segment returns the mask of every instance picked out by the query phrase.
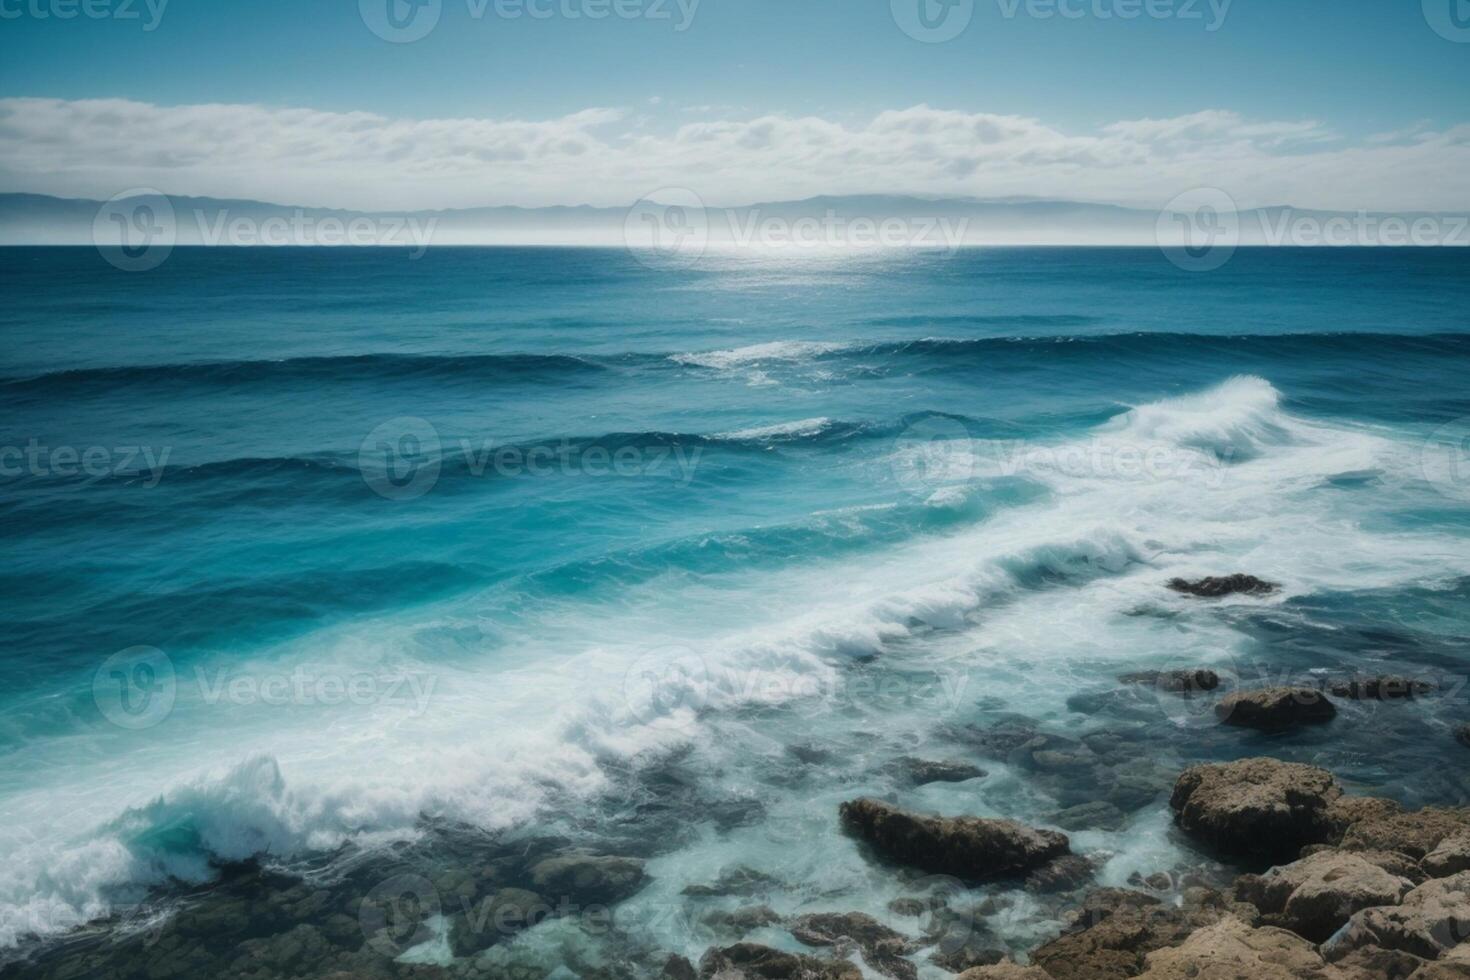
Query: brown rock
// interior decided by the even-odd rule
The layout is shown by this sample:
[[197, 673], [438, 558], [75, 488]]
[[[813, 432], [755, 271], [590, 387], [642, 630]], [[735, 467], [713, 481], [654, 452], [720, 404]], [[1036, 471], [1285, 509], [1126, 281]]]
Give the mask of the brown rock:
[[1447, 838], [1470, 830], [1470, 808], [1450, 808], [1428, 807], [1422, 810], [1355, 822], [1344, 832], [1341, 842], [1342, 848], [1354, 850], [1391, 850], [1407, 854], [1416, 859], [1421, 859], [1434, 850]]
[[841, 804], [840, 815], [845, 829], [869, 843], [886, 858], [934, 873], [948, 874], [973, 881], [1023, 875], [1069, 852], [1069, 839], [1062, 833], [1030, 828], [1013, 821], [969, 817], [951, 818], [915, 814], [878, 800], [861, 799]]
[[1234, 917], [1225, 917], [1218, 922], [1194, 932], [1180, 945], [1151, 952], [1146, 958], [1146, 968], [1138, 980], [1328, 980], [1327, 966], [1311, 944], [1288, 931], [1271, 927], [1255, 928]]
[[1193, 932], [1235, 912], [1251, 917], [1255, 911], [1248, 906], [1233, 906], [1216, 893], [1208, 896], [1208, 901], [1189, 901], [1182, 907], [1166, 906], [1151, 896], [1119, 889], [1103, 889], [1090, 895], [1064, 935], [1038, 948], [1032, 955], [1033, 961], [1056, 980], [1118, 980], [1135, 976], [1142, 969], [1146, 953], [1182, 942]]
[[1378, 906], [1396, 905], [1415, 885], [1411, 879], [1394, 874], [1383, 866], [1396, 867], [1404, 863], [1400, 857], [1382, 854], [1377, 862], [1366, 859], [1368, 855], [1328, 850], [1320, 852], [1290, 864], [1276, 867], [1260, 876], [1246, 875], [1236, 881], [1236, 896], [1257, 906], [1261, 911], [1274, 917], [1271, 921], [1314, 942], [1322, 942], [1331, 936], [1358, 910]]
[[1177, 780], [1170, 802], [1182, 830], [1223, 853], [1291, 859], [1306, 845], [1325, 842], [1333, 835], [1334, 824], [1329, 806], [1341, 796], [1341, 790], [1329, 772], [1319, 768], [1265, 758], [1251, 758], [1230, 763], [1198, 765], [1185, 770]]
[[1402, 806], [1395, 801], [1383, 798], [1355, 796], [1343, 796], [1330, 803], [1328, 814], [1333, 829], [1329, 841], [1338, 842], [1349, 826], [1360, 822], [1377, 820], [1396, 816], [1404, 812]]
[[916, 945], [903, 935], [863, 913], [821, 913], [801, 916], [792, 923], [790, 929], [792, 936], [805, 945], [816, 947], [855, 945], [870, 967], [897, 980], [916, 980], [917, 970], [914, 964], [902, 957], [915, 951]]
[[1024, 884], [1026, 890], [1033, 893], [1048, 894], [1073, 890], [1081, 887], [1092, 879], [1096, 869], [1092, 860], [1079, 855], [1065, 855], [1050, 862], [1027, 875]]
[[804, 980], [863, 980], [861, 970], [849, 962], [837, 960], [823, 960], [818, 958], [786, 953], [755, 944], [741, 943], [733, 946], [709, 949], [701, 959], [699, 976], [704, 980]]
[[1377, 947], [1367, 947], [1353, 952], [1330, 967], [1328, 976], [1333, 980], [1407, 980], [1426, 964], [1424, 959], [1402, 951], [1381, 949]]
[[1421, 860], [1421, 867], [1432, 877], [1447, 877], [1470, 869], [1470, 831], [1460, 831], [1452, 834], [1442, 839], [1436, 847]]
[[1432, 879], [1409, 892], [1398, 906], [1370, 908], [1356, 913], [1345, 927], [1324, 946], [1324, 954], [1331, 960], [1341, 959], [1354, 950], [1372, 946], [1390, 950], [1399, 950], [1428, 959], [1435, 959], [1470, 938], [1470, 871], [1445, 878]]
[[1336, 714], [1336, 709], [1328, 698], [1320, 692], [1310, 688], [1277, 687], [1265, 689], [1235, 692], [1225, 696], [1215, 706], [1216, 716], [1223, 724], [1269, 731], [1279, 731], [1300, 725], [1319, 724], [1332, 720]]
[[1423, 965], [1417, 971], [1410, 975], [1410, 980], [1470, 980], [1470, 944], [1463, 944], [1447, 952], [1437, 961]]
[[1013, 963], [1003, 963], [974, 968], [959, 975], [958, 980], [1053, 980], [1052, 975], [1036, 967], [1023, 966]]

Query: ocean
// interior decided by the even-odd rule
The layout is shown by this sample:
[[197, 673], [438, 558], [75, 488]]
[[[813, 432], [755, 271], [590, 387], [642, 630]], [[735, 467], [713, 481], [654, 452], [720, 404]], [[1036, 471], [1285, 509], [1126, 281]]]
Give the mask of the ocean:
[[[759, 901], [777, 912], [864, 911], [884, 919], [915, 882], [869, 859], [837, 824], [839, 802], [872, 795], [928, 812], [1008, 817], [1047, 827], [1066, 809], [1107, 801], [1107, 825], [1068, 830], [1102, 883], [1225, 872], [1171, 829], [1168, 790], [1184, 765], [1263, 754], [1327, 767], [1349, 788], [1415, 805], [1467, 802], [1466, 751], [1451, 732], [1470, 717], [1470, 253], [1453, 249], [1241, 249], [1223, 269], [1188, 273], [1155, 250], [1043, 248], [873, 252], [712, 252], [688, 270], [649, 267], [624, 250], [604, 249], [177, 249], [155, 270], [125, 273], [83, 248], [0, 248], [0, 503], [6, 636], [0, 686], [0, 959], [39, 955], [90, 921], [116, 931], [162, 921], [250, 860], [325, 888], [382, 854], [409, 855], [442, 873], [462, 857], [442, 835], [500, 848], [572, 845], [643, 860], [648, 883], [613, 910], [622, 927], [602, 933], [559, 916], [486, 954], [533, 965], [537, 976], [614, 976], [619, 957], [700, 953], [713, 942], [708, 916]], [[1218, 726], [1205, 700], [1119, 684], [1124, 672], [1204, 667], [1239, 685], [1387, 672], [1434, 679], [1436, 694], [1404, 703], [1342, 702], [1332, 724], [1271, 735]], [[994, 749], [997, 726], [1134, 746], [1125, 765], [1037, 771]], [[1056, 932], [1058, 911], [1035, 893], [1001, 882], [975, 891], [995, 900], [978, 928], [1011, 952]], [[1276, 595], [1201, 601], [1166, 590], [1168, 580], [1238, 572], [1280, 583]], [[913, 786], [901, 775], [908, 758], [976, 764], [983, 777]], [[448, 962], [441, 915], [419, 937], [383, 954], [399, 964]], [[769, 925], [748, 935], [790, 947], [785, 931]], [[422, 871], [446, 915], [443, 875]]]

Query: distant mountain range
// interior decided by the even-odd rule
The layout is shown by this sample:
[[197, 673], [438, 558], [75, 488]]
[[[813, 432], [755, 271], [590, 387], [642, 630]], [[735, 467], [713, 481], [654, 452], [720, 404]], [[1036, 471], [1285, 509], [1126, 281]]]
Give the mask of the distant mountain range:
[[665, 244], [692, 241], [712, 244], [875, 244], [945, 246], [993, 244], [1098, 244], [1147, 245], [1183, 243], [1184, 230], [1194, 228], [1195, 244], [1226, 240], [1245, 245], [1470, 245], [1470, 212], [1402, 213], [1303, 210], [1283, 206], [1235, 212], [1219, 192], [1201, 192], [1178, 199], [1177, 212], [1058, 200], [937, 198], [879, 195], [834, 196], [724, 208], [703, 207], [692, 197], [639, 202], [630, 208], [563, 206], [536, 208], [501, 206], [458, 209], [377, 212], [290, 206], [247, 200], [151, 196], [107, 202], [21, 193], [0, 194], [0, 245], [116, 244], [124, 228], [131, 234], [167, 233], [178, 245], [322, 244], [392, 244], [410, 246], [473, 244]]

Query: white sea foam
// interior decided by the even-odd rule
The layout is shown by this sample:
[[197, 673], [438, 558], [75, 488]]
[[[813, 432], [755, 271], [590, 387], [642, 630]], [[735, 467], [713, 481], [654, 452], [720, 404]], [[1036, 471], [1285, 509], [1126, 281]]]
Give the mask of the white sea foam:
[[793, 362], [804, 361], [843, 349], [845, 345], [836, 343], [809, 341], [775, 341], [725, 350], [674, 354], [671, 359], [678, 363], [694, 366], [725, 370], [772, 362]]
[[775, 441], [786, 439], [801, 438], [819, 434], [832, 425], [832, 420], [826, 417], [817, 417], [794, 421], [750, 428], [717, 434], [715, 438], [733, 441], [751, 441], [768, 440]]
[[[592, 796], [610, 785], [601, 761], [650, 759], [692, 744], [735, 783], [772, 739], [853, 739], [853, 710], [869, 720], [869, 750], [895, 749], [942, 719], [943, 704], [854, 699], [846, 685], [851, 661], [880, 653], [905, 665], [962, 673], [956, 704], [990, 697], [1041, 719], [1066, 716], [1065, 698], [1102, 663], [1141, 665], [1174, 657], [1227, 656], [1244, 641], [1226, 626], [1161, 589], [1168, 577], [1245, 570], [1286, 584], [1285, 594], [1388, 587], [1470, 572], [1470, 556], [1424, 533], [1365, 530], [1357, 496], [1320, 493], [1323, 479], [1346, 472], [1408, 473], [1417, 450], [1380, 432], [1292, 419], [1266, 381], [1245, 377], [1205, 392], [1143, 406], [1071, 444], [1157, 446], [1182, 458], [1230, 456], [1225, 466], [1171, 469], [1148, 477], [1043, 464], [1025, 468], [1052, 491], [1046, 499], [1001, 511], [977, 527], [850, 558], [797, 561], [786, 567], [631, 587], [614, 607], [548, 601], [535, 619], [498, 627], [495, 644], [469, 642], [455, 659], [435, 657], [432, 636], [478, 631], [483, 596], [374, 623], [340, 626], [268, 653], [273, 663], [311, 656], [352, 665], [389, 663], [434, 673], [439, 682], [430, 710], [417, 714], [391, 704], [274, 711], [182, 699], [170, 720], [151, 733], [101, 732], [61, 749], [33, 746], [35, 767], [58, 766], [52, 779], [6, 798], [12, 828], [27, 832], [0, 871], [0, 945], [29, 933], [67, 930], [166, 876], [195, 881], [208, 874], [207, 858], [293, 853], [338, 843], [412, 834], [421, 813], [497, 828], [523, 824], [554, 799]], [[1109, 879], [1168, 858], [1168, 841], [1150, 829], [1107, 867]], [[642, 698], [630, 686], [682, 657], [679, 685]], [[739, 720], [740, 708], [802, 706], [755, 729]], [[848, 846], [824, 823], [809, 850], [827, 861]], [[986, 797], [965, 800], [969, 809], [1025, 807], [1025, 793]], [[1148, 604], [1174, 604], [1174, 619], [1123, 615]], [[830, 870], [835, 879], [856, 880], [861, 864], [844, 856]], [[977, 479], [992, 477], [996, 456], [984, 451]], [[879, 461], [874, 479], [894, 479]]]

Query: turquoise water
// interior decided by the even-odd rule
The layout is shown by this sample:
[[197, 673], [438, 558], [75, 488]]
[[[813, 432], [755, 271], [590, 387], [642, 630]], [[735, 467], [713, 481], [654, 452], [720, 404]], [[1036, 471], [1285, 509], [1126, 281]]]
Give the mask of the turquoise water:
[[[1118, 829], [1075, 833], [1108, 884], [1201, 861], [1168, 832], [1167, 783], [1183, 763], [1264, 752], [1329, 766], [1353, 786], [1413, 803], [1464, 802], [1463, 751], [1448, 733], [1470, 713], [1456, 683], [1417, 705], [1348, 705], [1331, 727], [1269, 739], [1216, 728], [1196, 704], [1113, 696], [1119, 672], [1196, 662], [1248, 680], [1360, 670], [1463, 676], [1470, 625], [1470, 386], [1470, 255], [1456, 250], [1242, 250], [1219, 272], [1190, 275], [1149, 249], [1028, 249], [857, 255], [711, 254], [690, 271], [650, 270], [621, 250], [444, 249], [414, 261], [398, 251], [181, 249], [148, 274], [122, 273], [86, 249], [0, 249], [0, 430], [6, 636], [0, 676], [0, 945], [72, 928], [174, 880], [207, 880], [213, 861], [265, 854], [288, 863], [350, 841], [376, 847], [440, 818], [503, 834], [561, 834], [647, 855], [655, 882], [633, 902], [679, 902], [680, 889], [741, 863], [781, 877], [777, 910], [881, 910], [901, 884], [871, 868], [834, 826], [837, 802], [867, 792], [942, 812], [1005, 815], [1035, 822], [1100, 792], [983, 758], [984, 780], [905, 789], [890, 776], [895, 757], [977, 758], [964, 733], [1018, 715], [1052, 733], [1127, 732], [1156, 764]], [[1275, 598], [1201, 605], [1162, 590], [1169, 577], [1235, 571], [1283, 583]], [[1020, 903], [1002, 931], [1017, 943], [1046, 930], [1046, 914]], [[678, 764], [682, 791], [664, 807], [650, 774]], [[697, 955], [702, 946], [673, 923], [657, 941]]]

